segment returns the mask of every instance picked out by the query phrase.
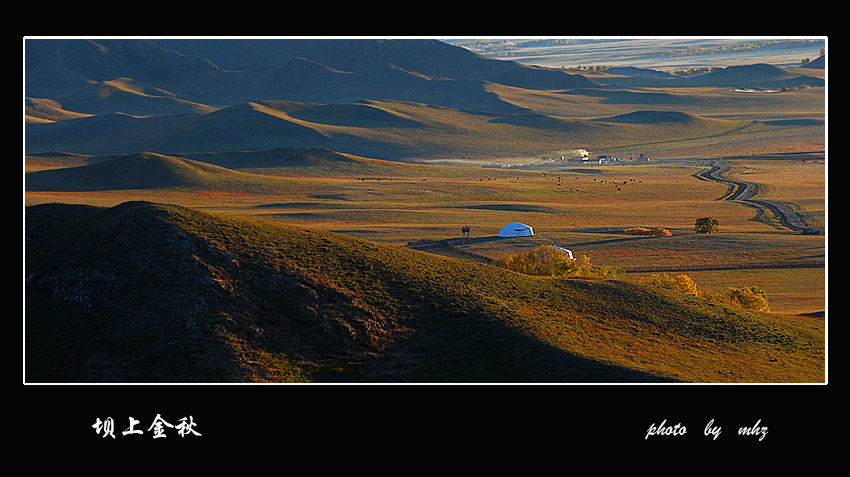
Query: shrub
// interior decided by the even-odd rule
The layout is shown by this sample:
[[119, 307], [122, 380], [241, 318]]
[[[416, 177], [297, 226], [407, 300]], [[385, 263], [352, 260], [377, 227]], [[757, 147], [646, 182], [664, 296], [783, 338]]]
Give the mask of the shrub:
[[647, 228], [641, 227], [633, 227], [624, 230], [625, 233], [631, 235], [636, 235], [641, 236], [650, 235], [651, 230]]
[[625, 229], [625, 233], [630, 235], [653, 236], [671, 236], [672, 234], [669, 230], [660, 227], [653, 229], [641, 227], [634, 227], [632, 228]]
[[583, 256], [579, 259], [570, 259], [569, 256], [556, 247], [549, 245], [541, 245], [533, 250], [512, 254], [495, 261], [494, 265], [510, 270], [530, 275], [560, 277], [574, 277], [618, 279], [625, 275], [621, 268], [614, 267], [594, 267], [587, 256]]
[[631, 228], [625, 229], [625, 233], [629, 234], [630, 235], [649, 235], [651, 234], [651, 230], [647, 228], [639, 227], [635, 227]]

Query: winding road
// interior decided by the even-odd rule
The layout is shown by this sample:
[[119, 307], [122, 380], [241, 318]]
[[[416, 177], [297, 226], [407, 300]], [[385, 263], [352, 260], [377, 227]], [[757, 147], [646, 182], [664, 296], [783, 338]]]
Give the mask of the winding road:
[[754, 208], [760, 213], [765, 209], [773, 213], [779, 220], [782, 225], [790, 230], [806, 234], [822, 234], [824, 230], [809, 227], [796, 212], [786, 205], [775, 201], [760, 199], [752, 199], [758, 187], [755, 183], [731, 180], [722, 175], [729, 170], [729, 166], [719, 160], [715, 160], [710, 168], [695, 175], [698, 179], [728, 184], [730, 188], [719, 200], [735, 201]]

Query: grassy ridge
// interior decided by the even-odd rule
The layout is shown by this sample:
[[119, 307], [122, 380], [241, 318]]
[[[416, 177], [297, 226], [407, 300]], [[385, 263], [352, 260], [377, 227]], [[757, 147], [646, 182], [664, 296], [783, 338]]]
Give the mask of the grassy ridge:
[[686, 296], [622, 282], [530, 277], [476, 262], [433, 255], [321, 231], [203, 213], [186, 208], [145, 203], [128, 203], [108, 209], [80, 206], [43, 205], [27, 208], [26, 312], [27, 378], [33, 381], [322, 381], [489, 382], [798, 381], [824, 380], [823, 322], [790, 319], [714, 306]]

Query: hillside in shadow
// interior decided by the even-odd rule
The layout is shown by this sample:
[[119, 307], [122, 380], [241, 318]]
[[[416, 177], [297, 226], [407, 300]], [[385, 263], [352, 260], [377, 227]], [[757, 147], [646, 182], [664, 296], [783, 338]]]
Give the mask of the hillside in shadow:
[[[309, 229], [204, 213], [181, 207], [130, 201], [111, 208], [49, 204], [26, 208], [26, 381], [31, 382], [663, 382], [728, 379], [719, 373], [734, 369], [734, 380], [782, 380], [784, 367], [817, 363], [822, 334], [742, 311], [716, 309], [696, 300], [623, 282], [530, 277], [476, 261], [446, 257]], [[757, 365], [764, 349], [789, 356], [766, 368]], [[750, 363], [743, 371], [736, 363]], [[632, 350], [621, 356], [622, 346]]]

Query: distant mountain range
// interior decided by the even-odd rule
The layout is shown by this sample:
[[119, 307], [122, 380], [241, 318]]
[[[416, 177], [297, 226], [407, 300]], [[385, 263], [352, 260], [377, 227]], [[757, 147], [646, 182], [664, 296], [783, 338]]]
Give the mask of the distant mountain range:
[[53, 97], [74, 94], [82, 87], [125, 78], [173, 93], [185, 100], [196, 101], [224, 100], [230, 103], [266, 99], [324, 102], [367, 99], [418, 100], [424, 94], [427, 98], [430, 82], [437, 92], [459, 87], [468, 88], [485, 81], [532, 89], [562, 89], [594, 85], [583, 76], [487, 58], [436, 40], [179, 40], [76, 40], [29, 40], [26, 57], [27, 67], [26, 90], [29, 97]]
[[[593, 99], [617, 96], [619, 103], [645, 112], [683, 103], [677, 95], [631, 89], [676, 81], [676, 86], [764, 87], [773, 86], [823, 86], [824, 80], [811, 68], [790, 69], [763, 65], [736, 67], [692, 78], [667, 78], [648, 70], [624, 69], [594, 76], [488, 58], [438, 40], [310, 39], [27, 39], [25, 46], [25, 146], [28, 153], [55, 151], [101, 154], [208, 152], [286, 147], [313, 147], [384, 159], [436, 158], [461, 155], [472, 149], [484, 156], [538, 154], [533, 148], [548, 150], [583, 145], [603, 137], [630, 144], [643, 133], [623, 131], [636, 137], [621, 137], [592, 125], [574, 122], [576, 104], [583, 109], [581, 117], [614, 117], [634, 110], [587, 109], [588, 102], [575, 103], [579, 96]], [[654, 123], [660, 115], [646, 115]]]

